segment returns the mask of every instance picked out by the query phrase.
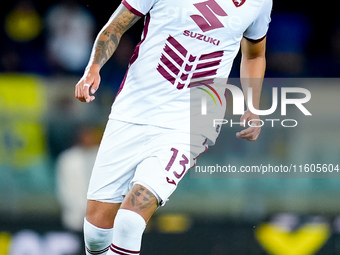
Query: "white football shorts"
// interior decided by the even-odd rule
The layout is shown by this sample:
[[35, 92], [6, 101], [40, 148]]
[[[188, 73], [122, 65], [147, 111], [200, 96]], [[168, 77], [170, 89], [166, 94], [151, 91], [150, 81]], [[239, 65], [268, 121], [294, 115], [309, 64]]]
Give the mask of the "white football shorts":
[[109, 119], [99, 149], [91, 177], [87, 199], [112, 203], [121, 203], [124, 197], [134, 184], [139, 184], [149, 189], [157, 198], [160, 205], [164, 205], [188, 170], [195, 165], [196, 159], [200, 154], [207, 150], [206, 138], [201, 135], [191, 135], [186, 132], [154, 126], [130, 123], [112, 119]]

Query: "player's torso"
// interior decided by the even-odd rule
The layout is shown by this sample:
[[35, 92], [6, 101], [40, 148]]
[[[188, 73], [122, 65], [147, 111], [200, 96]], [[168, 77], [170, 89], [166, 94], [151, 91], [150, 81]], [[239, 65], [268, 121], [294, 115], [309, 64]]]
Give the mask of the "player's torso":
[[176, 88], [180, 89], [189, 85], [191, 79], [207, 79], [213, 77], [227, 77], [229, 73], [233, 60], [238, 52], [243, 34], [256, 17], [264, 0], [158, 0], [150, 12], [146, 22], [147, 29], [146, 38], [141, 48], [145, 57], [144, 61], [157, 69], [157, 73], [174, 85]]
[[[212, 44], [210, 46], [223, 46], [226, 41], [235, 40], [239, 40], [247, 28], [255, 19], [264, 0], [176, 0], [159, 0], [151, 10], [150, 14], [153, 20], [154, 29], [161, 33], [168, 33], [177, 38], [186, 37], [207, 43], [201, 47], [199, 43], [193, 42], [198, 48], [208, 48], [206, 44]], [[210, 47], [213, 49], [222, 47]]]
[[132, 63], [126, 76], [124, 86], [113, 105], [111, 117], [127, 121], [177, 128], [184, 126], [185, 120], [189, 120], [190, 104], [190, 88], [193, 80], [208, 80], [214, 78], [227, 78], [229, 74], [233, 61], [240, 47], [240, 41], [245, 31], [257, 16], [264, 0], [157, 0], [146, 17], [144, 33], [142, 41], [138, 47]]

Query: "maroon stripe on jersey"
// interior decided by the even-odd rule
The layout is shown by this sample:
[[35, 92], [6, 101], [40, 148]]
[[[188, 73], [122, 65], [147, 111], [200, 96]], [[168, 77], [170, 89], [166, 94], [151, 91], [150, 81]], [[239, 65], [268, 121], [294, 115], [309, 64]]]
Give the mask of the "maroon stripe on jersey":
[[[175, 39], [171, 36], [169, 36], [164, 46], [159, 65], [157, 68], [158, 72], [167, 80], [174, 85], [177, 86], [177, 89], [183, 89], [187, 83], [190, 79], [191, 73], [193, 79], [198, 78], [202, 78], [216, 75], [218, 67], [222, 61], [221, 57], [223, 57], [223, 51], [214, 52], [197, 56], [192, 55]], [[180, 77], [181, 83], [176, 84], [177, 77]], [[201, 69], [214, 69], [212, 70], [204, 71]]]
[[[204, 151], [203, 151], [197, 155], [198, 156], [193, 159], [196, 160], [200, 155], [208, 150], [208, 146], [207, 143], [208, 139], [206, 138], [202, 144], [205, 148]], [[193, 167], [196, 165], [194, 164], [192, 167]]]
[[[129, 62], [129, 67], [134, 63], [137, 59], [138, 58], [141, 44], [145, 41], [148, 32], [150, 21], [150, 15], [149, 13], [146, 17], [145, 24], [143, 32], [143, 38], [138, 44], [135, 49], [133, 54]], [[116, 101], [116, 99], [122, 90], [125, 84], [126, 80], [129, 70], [129, 68], [128, 68], [127, 72], [126, 72], [123, 80], [120, 86], [116, 96], [115, 99]]]
[[183, 73], [180, 78], [181, 78], [182, 81], [186, 81], [188, 79], [189, 75], [188, 73]]
[[219, 51], [217, 52], [210, 53], [208, 54], [204, 54], [201, 56], [199, 60], [204, 60], [213, 58], [222, 57], [223, 55], [223, 51]]
[[217, 71], [217, 69], [212, 70], [203, 72], [198, 72], [193, 74], [192, 78], [194, 79], [197, 78], [201, 78], [209, 76], [216, 75]]
[[157, 68], [157, 70], [163, 77], [174, 85], [175, 83], [175, 79], [176, 81], [175, 77], [170, 74], [160, 65]]
[[220, 64], [221, 60], [215, 60], [217, 61], [208, 62], [200, 64], [198, 64], [196, 70], [197, 70], [210, 67], [218, 66]]
[[145, 15], [143, 14], [137, 10], [132, 7], [126, 0], [123, 0], [122, 3], [126, 8], [134, 14], [138, 16], [142, 17]]
[[171, 36], [169, 36], [167, 40], [170, 44], [176, 48], [184, 57], [187, 55], [188, 51], [175, 39]]
[[185, 85], [186, 84], [180, 83], [178, 83], [177, 88], [178, 89], [183, 89]]
[[115, 98], [114, 100], [114, 102], [122, 90], [125, 84], [128, 72], [128, 69], [127, 72], [125, 74], [121, 84], [119, 88]]
[[188, 72], [192, 70], [193, 66], [194, 65], [189, 65], [188, 63], [185, 67], [185, 71]]
[[145, 24], [143, 32], [143, 39], [138, 43], [132, 56], [129, 63], [129, 66], [133, 64], [137, 59], [138, 58], [141, 44], [144, 42], [148, 32], [150, 21], [150, 14], [148, 14], [146, 18]]
[[[117, 253], [117, 251], [119, 252], [126, 252], [122, 254], [128, 253], [128, 255], [133, 254], [138, 254], [141, 252], [139, 251], [134, 251], [122, 248], [117, 246], [112, 243], [110, 247], [110, 249]], [[117, 254], [121, 254], [123, 253], [119, 253]], [[116, 251], [114, 251], [115, 249]]]
[[205, 85], [212, 84], [214, 83], [214, 79], [210, 79], [206, 80], [197, 82], [190, 83], [188, 87], [189, 88], [200, 86]]
[[180, 71], [171, 61], [162, 54], [161, 61], [162, 62], [176, 75], [178, 75], [178, 74]]
[[184, 62], [182, 58], [176, 54], [176, 52], [171, 49], [167, 44], [164, 49], [164, 50], [171, 58], [172, 59], [179, 65], [182, 66]]
[[190, 62], [194, 62], [196, 59], [196, 57], [191, 55], [190, 54], [189, 61]]

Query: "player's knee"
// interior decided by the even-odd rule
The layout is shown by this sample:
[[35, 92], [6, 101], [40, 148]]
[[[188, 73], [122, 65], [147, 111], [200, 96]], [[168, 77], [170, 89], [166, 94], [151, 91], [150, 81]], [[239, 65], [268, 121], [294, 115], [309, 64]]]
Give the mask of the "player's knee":
[[130, 251], [129, 254], [139, 254], [141, 245], [142, 236], [146, 226], [146, 223], [143, 217], [137, 213], [133, 211], [125, 209], [119, 209], [116, 217], [114, 223], [112, 243], [109, 249], [115, 254], [124, 254], [120, 251]]
[[108, 229], [113, 227], [113, 224], [115, 216], [120, 206], [120, 204], [105, 203], [104, 202], [94, 201], [88, 201], [86, 216], [87, 221], [100, 228]]
[[130, 210], [123, 209], [119, 209], [114, 222], [114, 233], [118, 233], [122, 236], [123, 236], [135, 239], [140, 239], [145, 229], [146, 225], [146, 223], [142, 216], [135, 212]]
[[104, 254], [108, 250], [112, 240], [112, 228], [110, 229], [106, 229], [100, 228], [92, 224], [85, 218], [84, 221], [84, 237], [86, 248], [86, 254], [92, 254], [97, 251], [97, 254]]

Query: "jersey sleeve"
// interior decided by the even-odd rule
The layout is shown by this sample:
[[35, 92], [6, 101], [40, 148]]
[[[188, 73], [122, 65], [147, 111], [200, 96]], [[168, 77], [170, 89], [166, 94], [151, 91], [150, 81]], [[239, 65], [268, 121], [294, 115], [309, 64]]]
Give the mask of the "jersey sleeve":
[[257, 16], [257, 17], [251, 24], [244, 33], [244, 37], [250, 40], [257, 41], [263, 39], [267, 34], [267, 33], [271, 19], [270, 14], [271, 16], [272, 6], [272, 0], [264, 0], [264, 2]]
[[138, 16], [142, 17], [148, 13], [153, 6], [158, 0], [122, 0], [122, 4], [133, 13]]

